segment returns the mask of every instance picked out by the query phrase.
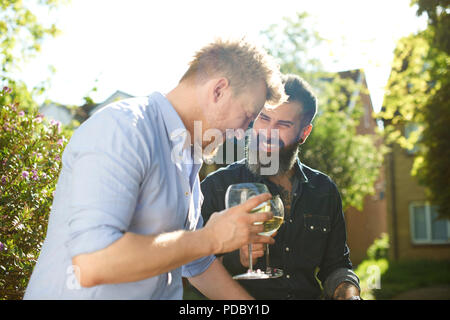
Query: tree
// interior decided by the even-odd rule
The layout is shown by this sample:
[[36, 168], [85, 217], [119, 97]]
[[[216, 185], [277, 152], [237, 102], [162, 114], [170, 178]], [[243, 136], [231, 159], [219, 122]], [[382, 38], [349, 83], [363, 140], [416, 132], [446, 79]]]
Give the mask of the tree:
[[342, 196], [343, 205], [345, 209], [351, 206], [361, 210], [365, 196], [374, 193], [374, 184], [378, 176], [382, 161], [382, 155], [376, 146], [377, 135], [360, 135], [356, 132], [362, 113], [362, 105], [359, 97], [355, 99], [353, 108], [348, 107], [352, 98], [351, 94], [357, 89], [358, 85], [351, 76], [344, 77], [324, 71], [322, 65], [314, 53], [321, 49], [323, 41], [309, 22], [307, 14], [299, 12], [294, 19], [286, 18], [282, 24], [271, 26], [262, 32], [262, 36], [266, 39], [266, 49], [279, 60], [282, 73], [293, 73], [301, 76], [315, 88], [319, 99], [319, 110], [314, 124], [314, 128], [306, 143], [302, 146], [300, 155], [302, 162], [329, 175], [338, 186]]
[[38, 20], [33, 11], [36, 7], [45, 8], [50, 11], [56, 8], [60, 1], [58, 0], [43, 0], [34, 4], [28, 1], [12, 0], [0, 0], [0, 62], [1, 66], [0, 75], [0, 87], [7, 86], [12, 89], [11, 95], [6, 95], [0, 98], [0, 105], [4, 105], [12, 103], [16, 100], [21, 101], [21, 105], [27, 108], [37, 108], [34, 98], [45, 90], [45, 80], [40, 87], [29, 89], [24, 82], [14, 78], [13, 73], [19, 69], [19, 65], [31, 58], [40, 51], [42, 42], [49, 37], [53, 37], [57, 35], [59, 31], [53, 23], [48, 25]]
[[429, 199], [439, 206], [440, 217], [450, 217], [450, 168], [448, 164], [450, 157], [450, 133], [447, 128], [450, 121], [450, 104], [449, 96], [450, 88], [448, 71], [450, 64], [450, 48], [449, 44], [450, 34], [450, 23], [449, 19], [450, 1], [432, 0], [416, 0], [411, 3], [418, 5], [418, 15], [426, 13], [429, 19], [427, 29], [399, 40], [394, 55], [391, 74], [387, 86], [387, 91], [383, 106], [383, 111], [380, 115], [384, 120], [387, 143], [395, 143], [408, 150], [414, 151], [414, 162], [412, 173], [425, 188]]

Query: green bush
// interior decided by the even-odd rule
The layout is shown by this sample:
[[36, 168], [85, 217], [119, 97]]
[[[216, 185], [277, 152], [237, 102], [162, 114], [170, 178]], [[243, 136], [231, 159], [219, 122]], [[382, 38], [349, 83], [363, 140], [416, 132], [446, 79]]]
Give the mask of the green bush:
[[60, 171], [61, 155], [67, 140], [61, 131], [60, 123], [52, 120], [48, 121], [44, 116], [29, 108], [22, 108], [17, 102], [6, 103], [12, 99], [11, 89], [5, 87], [0, 92], [0, 240], [0, 299], [21, 299], [36, 261], [46, 234], [47, 223], [57, 179]]
[[383, 233], [380, 238], [376, 239], [375, 240], [373, 244], [369, 247], [367, 251], [367, 255], [368, 259], [378, 260], [379, 259], [387, 259], [388, 257], [389, 242], [389, 238], [387, 234]]

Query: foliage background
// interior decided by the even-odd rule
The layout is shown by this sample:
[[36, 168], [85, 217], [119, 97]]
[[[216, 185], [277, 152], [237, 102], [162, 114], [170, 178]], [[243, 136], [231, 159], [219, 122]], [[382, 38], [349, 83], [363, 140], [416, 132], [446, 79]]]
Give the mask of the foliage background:
[[[395, 51], [391, 74], [389, 78], [382, 111], [379, 115], [384, 122], [385, 126], [384, 132], [387, 145], [397, 144], [414, 155], [414, 164], [412, 173], [427, 190], [427, 196], [435, 204], [439, 206], [440, 218], [450, 218], [450, 170], [449, 162], [450, 156], [450, 132], [448, 128], [450, 121], [450, 83], [449, 79], [450, 59], [450, 14], [450, 0], [415, 0], [411, 2], [418, 5], [418, 15], [426, 14], [428, 18], [428, 26], [426, 30], [403, 38], [399, 41]], [[407, 130], [408, 125], [413, 125], [415, 130]]]
[[[49, 121], [35, 111], [26, 110], [17, 103], [1, 106], [0, 117], [0, 246], [0, 298], [13, 299], [21, 298], [41, 248], [46, 234], [48, 218], [61, 165], [61, 155], [70, 133], [61, 131], [61, 125], [56, 121]], [[7, 96], [11, 89], [5, 87], [0, 94], [1, 98]]]

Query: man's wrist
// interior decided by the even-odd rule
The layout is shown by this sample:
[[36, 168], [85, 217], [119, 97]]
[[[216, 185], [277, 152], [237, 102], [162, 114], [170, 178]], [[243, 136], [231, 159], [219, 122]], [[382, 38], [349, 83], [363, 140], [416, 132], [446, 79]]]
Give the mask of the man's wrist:
[[220, 248], [217, 246], [214, 235], [210, 233], [209, 227], [208, 229], [206, 226], [196, 231], [200, 235], [201, 241], [205, 246], [207, 253], [206, 255], [211, 255], [220, 252]]
[[359, 298], [360, 293], [359, 289], [353, 284], [350, 282], [345, 281], [341, 283], [340, 283], [335, 290], [333, 297], [333, 299], [338, 300], [347, 300], [352, 298], [353, 297], [358, 296]]

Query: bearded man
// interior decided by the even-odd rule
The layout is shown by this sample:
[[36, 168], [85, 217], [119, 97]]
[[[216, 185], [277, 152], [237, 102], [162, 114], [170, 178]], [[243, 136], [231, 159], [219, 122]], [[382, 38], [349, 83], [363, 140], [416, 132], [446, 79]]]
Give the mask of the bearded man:
[[[275, 243], [270, 246], [270, 267], [283, 269], [283, 276], [275, 279], [239, 280], [240, 284], [256, 299], [359, 299], [359, 279], [353, 271], [346, 242], [346, 230], [340, 194], [335, 184], [328, 176], [301, 163], [298, 157], [300, 145], [304, 144], [312, 129], [312, 122], [317, 112], [317, 100], [310, 87], [303, 79], [294, 75], [286, 75], [283, 80], [288, 101], [274, 108], [263, 108], [254, 122], [252, 131], [247, 142], [246, 158], [208, 175], [201, 184], [204, 200], [201, 213], [206, 222], [213, 212], [223, 210], [225, 193], [229, 185], [246, 182], [256, 182], [266, 184], [273, 195], [279, 195], [284, 203], [285, 213], [285, 222], [275, 235]], [[237, 250], [221, 256], [222, 262], [229, 272], [233, 275], [245, 272], [249, 265], [248, 245]], [[265, 270], [266, 266], [263, 258], [265, 245], [261, 243], [253, 243], [252, 258], [255, 269]]]

